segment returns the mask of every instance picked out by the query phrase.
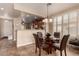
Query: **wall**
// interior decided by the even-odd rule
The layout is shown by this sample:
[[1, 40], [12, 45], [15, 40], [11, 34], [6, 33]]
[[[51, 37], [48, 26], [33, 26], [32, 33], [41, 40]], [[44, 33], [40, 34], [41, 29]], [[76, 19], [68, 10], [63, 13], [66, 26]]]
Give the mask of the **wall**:
[[6, 36], [8, 36], [9, 39], [12, 39], [12, 21], [10, 20], [4, 19], [0, 19], [0, 35], [1, 37]]
[[51, 22], [49, 22], [49, 33], [53, 34], [53, 23]]

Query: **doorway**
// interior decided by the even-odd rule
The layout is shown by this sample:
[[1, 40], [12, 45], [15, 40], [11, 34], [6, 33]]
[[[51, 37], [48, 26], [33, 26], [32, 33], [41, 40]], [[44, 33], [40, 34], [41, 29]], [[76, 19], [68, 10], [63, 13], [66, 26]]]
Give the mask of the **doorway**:
[[13, 32], [13, 28], [12, 19], [1, 19], [0, 17], [0, 37], [2, 37], [7, 36], [9, 40], [13, 40], [13, 34], [14, 36]]

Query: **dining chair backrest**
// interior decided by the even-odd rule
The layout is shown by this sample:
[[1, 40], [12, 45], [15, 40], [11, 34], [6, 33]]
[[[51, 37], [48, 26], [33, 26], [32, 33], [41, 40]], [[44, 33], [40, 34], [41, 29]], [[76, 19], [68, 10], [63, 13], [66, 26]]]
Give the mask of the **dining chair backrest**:
[[60, 38], [60, 32], [54, 32], [54, 37], [56, 38]]
[[39, 43], [42, 44], [43, 40], [43, 36], [42, 32], [37, 32], [38, 40], [39, 38]]
[[37, 34], [33, 33], [34, 39], [35, 39], [35, 43], [36, 47], [39, 47], [39, 43]]
[[33, 35], [35, 39], [35, 41], [36, 47], [40, 48], [42, 44], [43, 40], [42, 38], [39, 38], [37, 34], [33, 34]]
[[66, 48], [66, 45], [70, 35], [68, 34], [69, 35], [64, 35], [61, 41], [60, 48], [62, 50]]
[[43, 36], [42, 32], [37, 32], [38, 37], [40, 38], [44, 37]]

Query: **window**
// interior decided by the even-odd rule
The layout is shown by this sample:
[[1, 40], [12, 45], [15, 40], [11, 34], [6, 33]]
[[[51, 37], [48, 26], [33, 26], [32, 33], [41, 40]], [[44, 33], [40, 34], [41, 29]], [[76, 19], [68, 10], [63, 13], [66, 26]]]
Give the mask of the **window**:
[[76, 36], [77, 34], [76, 30], [77, 32], [77, 13], [75, 12], [71, 12], [69, 15], [69, 32], [71, 36]]
[[57, 32], [61, 32], [62, 26], [62, 16], [58, 16], [57, 19], [57, 23], [58, 29], [57, 27]]
[[65, 35], [66, 34], [70, 34], [71, 36], [75, 36], [79, 35], [78, 32], [79, 34], [79, 18], [78, 14], [79, 16], [78, 12], [74, 11], [72, 12], [71, 12], [64, 14], [61, 16], [59, 16], [55, 17], [54, 21], [53, 24], [54, 22], [53, 29], [54, 27], [54, 32], [57, 31], [57, 32], [61, 32], [61, 34]]
[[53, 27], [53, 32], [56, 32], [57, 30], [57, 24], [56, 17], [54, 18]]
[[78, 25], [78, 33], [77, 33], [79, 36], [79, 11], [77, 14], [77, 19], [78, 23], [77, 27]]
[[63, 35], [68, 34], [69, 27], [68, 26], [68, 14], [64, 14], [66, 15], [63, 15]]

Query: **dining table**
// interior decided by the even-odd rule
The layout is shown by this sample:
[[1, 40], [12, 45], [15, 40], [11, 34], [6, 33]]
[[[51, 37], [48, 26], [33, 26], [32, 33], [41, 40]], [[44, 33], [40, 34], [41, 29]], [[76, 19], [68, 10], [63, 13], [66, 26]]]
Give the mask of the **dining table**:
[[52, 35], [47, 34], [47, 35], [43, 37], [44, 45], [44, 49], [48, 54], [52, 54], [53, 43], [54, 43], [53, 37], [49, 37]]

